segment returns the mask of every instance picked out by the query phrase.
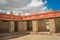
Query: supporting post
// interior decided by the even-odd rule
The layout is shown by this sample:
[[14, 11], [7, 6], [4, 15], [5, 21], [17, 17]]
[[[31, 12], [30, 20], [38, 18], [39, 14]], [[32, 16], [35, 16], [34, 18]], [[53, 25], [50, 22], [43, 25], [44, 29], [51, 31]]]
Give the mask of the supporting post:
[[22, 22], [19, 21], [18, 24], [18, 32], [21, 32]]
[[26, 32], [27, 30], [27, 22], [25, 21], [22, 21], [18, 22], [18, 31], [21, 32]]
[[55, 33], [55, 20], [53, 19], [49, 19], [50, 29], [50, 33]]
[[38, 20], [33, 20], [32, 22], [33, 32], [38, 32]]
[[26, 33], [27, 29], [27, 21], [23, 21], [23, 28], [25, 29], [23, 29]]
[[14, 21], [10, 21], [10, 23], [9, 32], [12, 33], [14, 32]]

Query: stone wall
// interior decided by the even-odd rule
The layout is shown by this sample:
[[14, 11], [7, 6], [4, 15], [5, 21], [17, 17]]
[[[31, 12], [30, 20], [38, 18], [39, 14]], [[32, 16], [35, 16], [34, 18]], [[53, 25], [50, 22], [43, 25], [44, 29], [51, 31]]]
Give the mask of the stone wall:
[[[14, 29], [16, 25], [15, 26], [15, 21], [0, 21], [0, 30], [1, 34], [3, 31], [4, 33], [6, 32], [9, 33], [7, 32], [12, 33], [16, 32], [15, 29]], [[16, 21], [17, 23], [17, 27], [18, 31], [17, 32], [26, 32], [27, 30], [27, 21]]]
[[[32, 31], [35, 32], [39, 32], [37, 31], [42, 32], [47, 32], [47, 30], [48, 29], [50, 30], [48, 32], [53, 33], [57, 32], [55, 33], [60, 32], [60, 18], [52, 18], [50, 19], [45, 19], [35, 20], [31, 21], [32, 23], [33, 24], [29, 26], [32, 26]], [[12, 33], [16, 31], [14, 29], [15, 25], [15, 23], [14, 25], [15, 21], [0, 21], [0, 33], [3, 32], [8, 32]], [[24, 32], [28, 31], [27, 28], [28, 27], [30, 27], [26, 25], [28, 25], [27, 22], [28, 21], [17, 21], [17, 23], [18, 31], [16, 32]], [[47, 28], [48, 26], [50, 28]]]

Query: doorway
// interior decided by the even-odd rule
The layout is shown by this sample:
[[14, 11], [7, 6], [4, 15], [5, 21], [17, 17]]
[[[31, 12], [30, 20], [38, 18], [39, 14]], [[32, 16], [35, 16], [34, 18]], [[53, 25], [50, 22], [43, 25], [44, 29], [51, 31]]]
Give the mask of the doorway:
[[32, 31], [32, 21], [27, 21], [27, 31]]
[[8, 33], [9, 31], [9, 21], [4, 20], [0, 20], [0, 33]]
[[15, 27], [14, 25], [14, 31], [17, 32], [18, 32], [18, 22], [16, 20], [14, 23]]

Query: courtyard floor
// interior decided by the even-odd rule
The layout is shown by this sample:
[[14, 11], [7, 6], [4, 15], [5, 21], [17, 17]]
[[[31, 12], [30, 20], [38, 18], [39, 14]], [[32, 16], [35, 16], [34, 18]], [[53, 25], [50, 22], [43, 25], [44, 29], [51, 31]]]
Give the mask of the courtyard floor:
[[25, 36], [12, 39], [8, 39], [11, 40], [60, 40], [60, 36], [56, 36], [50, 35], [27, 35]]
[[34, 35], [36, 34], [24, 34], [24, 35], [21, 33], [17, 33], [15, 34], [8, 34], [8, 36], [4, 35], [6, 36], [3, 35], [2, 37], [0, 34], [0, 40], [60, 40], [60, 32], [59, 34], [49, 35], [44, 34], [43, 36], [43, 34], [37, 35], [39, 34]]

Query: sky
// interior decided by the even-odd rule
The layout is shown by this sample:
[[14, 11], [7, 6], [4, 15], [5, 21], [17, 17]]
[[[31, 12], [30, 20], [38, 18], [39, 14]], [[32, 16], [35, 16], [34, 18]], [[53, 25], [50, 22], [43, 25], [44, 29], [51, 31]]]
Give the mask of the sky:
[[51, 8], [55, 11], [58, 10], [60, 10], [60, 0], [47, 0], [48, 9]]
[[36, 13], [41, 12], [45, 12], [49, 11], [50, 8], [52, 8], [52, 10], [57, 11], [55, 10], [60, 10], [60, 3], [59, 5], [60, 1], [60, 0], [0, 0], [0, 9], [4, 10], [15, 11], [23, 13], [27, 13], [38, 12]]

